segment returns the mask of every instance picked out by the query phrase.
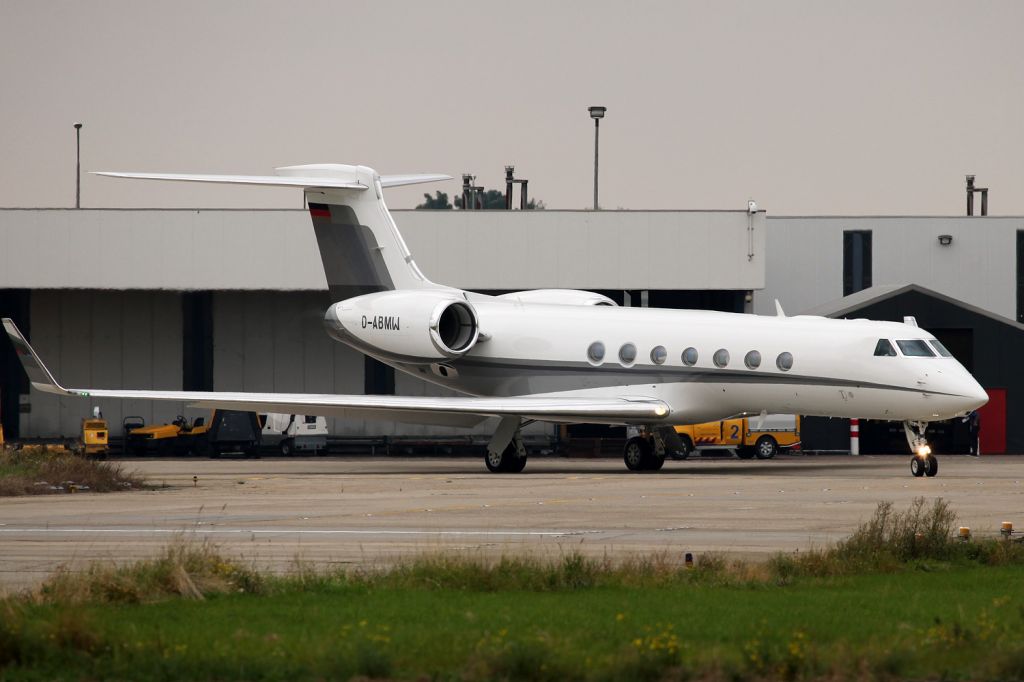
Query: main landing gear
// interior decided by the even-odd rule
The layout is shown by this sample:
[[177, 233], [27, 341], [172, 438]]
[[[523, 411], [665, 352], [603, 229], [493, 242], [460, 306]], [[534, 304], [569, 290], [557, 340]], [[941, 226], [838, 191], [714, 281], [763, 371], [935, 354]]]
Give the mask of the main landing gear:
[[911, 472], [914, 477], [935, 477], [938, 472], [938, 461], [927, 442], [925, 435], [928, 423], [923, 421], [905, 421], [904, 425], [905, 433], [913, 455], [910, 465]]
[[485, 464], [491, 473], [519, 473], [523, 471], [527, 462], [527, 453], [521, 437], [520, 429], [523, 425], [519, 417], [503, 417], [485, 452], [484, 458]]
[[[656, 471], [661, 469], [665, 462], [666, 454], [670, 451], [675, 452], [686, 447], [680, 440], [678, 435], [673, 428], [669, 427], [648, 431], [641, 429], [639, 434], [628, 438], [624, 446], [623, 457], [625, 464], [630, 471]], [[687, 450], [683, 458], [689, 454]]]

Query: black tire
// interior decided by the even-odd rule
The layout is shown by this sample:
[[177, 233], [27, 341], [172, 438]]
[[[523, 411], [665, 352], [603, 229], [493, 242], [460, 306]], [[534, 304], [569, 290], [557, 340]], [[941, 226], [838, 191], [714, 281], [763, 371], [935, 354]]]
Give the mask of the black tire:
[[655, 471], [661, 470], [665, 462], [665, 456], [660, 457], [651, 452], [647, 460], [646, 470]]
[[520, 473], [525, 469], [527, 462], [527, 456], [520, 457], [513, 454], [514, 455], [504, 457], [508, 462], [506, 470], [507, 473]]
[[737, 447], [736, 450], [737, 457], [744, 460], [749, 460], [754, 458], [755, 454], [754, 448], [746, 447]]
[[925, 464], [922, 458], [916, 456], [912, 457], [910, 466], [912, 475], [915, 477], [922, 477], [925, 473]]
[[685, 435], [679, 435], [680, 444], [671, 454], [672, 459], [679, 461], [687, 460], [694, 450], [693, 444], [689, 437]]
[[293, 448], [294, 444], [292, 439], [285, 438], [281, 441], [280, 446], [280, 452], [282, 456], [291, 456], [294, 452]]
[[778, 442], [771, 436], [766, 436], [759, 437], [754, 446], [754, 454], [758, 459], [765, 460], [774, 458], [778, 451]]
[[938, 463], [937, 458], [933, 455], [929, 454], [925, 459], [925, 475], [928, 477], [935, 477], [938, 472]]
[[645, 438], [638, 437], [628, 439], [624, 447], [623, 456], [624, 462], [630, 471], [641, 471], [646, 469], [650, 455], [651, 447]]

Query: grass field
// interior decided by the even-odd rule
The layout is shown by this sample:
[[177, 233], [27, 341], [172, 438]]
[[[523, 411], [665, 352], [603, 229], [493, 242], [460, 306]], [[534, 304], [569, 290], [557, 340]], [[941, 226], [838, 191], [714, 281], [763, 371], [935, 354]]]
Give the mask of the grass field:
[[159, 560], [119, 568], [97, 567], [85, 575], [58, 574], [37, 592], [0, 602], [0, 679], [456, 679], [460, 680], [865, 679], [1024, 679], [1024, 551], [1015, 543], [993, 540], [964, 545], [942, 536], [953, 516], [940, 502], [928, 509], [921, 503], [897, 515], [886, 505], [847, 542], [820, 552], [777, 558], [767, 564], [732, 563], [706, 556], [691, 570], [665, 555], [613, 564], [570, 554], [555, 562], [519, 557], [491, 563], [464, 557], [425, 557], [384, 572], [323, 574], [302, 566], [288, 579], [259, 575], [222, 558], [211, 546], [174, 546]]

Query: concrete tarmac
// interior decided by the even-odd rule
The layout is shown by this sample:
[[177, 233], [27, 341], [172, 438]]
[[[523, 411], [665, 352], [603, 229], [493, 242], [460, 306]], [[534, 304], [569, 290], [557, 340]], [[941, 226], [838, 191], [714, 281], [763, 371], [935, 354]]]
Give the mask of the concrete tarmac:
[[917, 496], [946, 498], [975, 533], [994, 533], [1006, 519], [1024, 530], [1024, 457], [940, 457], [939, 477], [916, 479], [909, 474], [909, 456], [782, 456], [771, 461], [696, 458], [686, 462], [668, 462], [660, 472], [629, 473], [620, 460], [532, 457], [523, 475], [489, 474], [478, 459], [372, 458], [329, 458], [237, 460], [126, 460], [121, 464], [163, 489], [105, 494], [81, 493], [0, 499], [0, 589], [30, 588], [62, 565], [74, 571], [93, 561], [124, 561], [153, 556], [178, 537], [216, 543], [223, 552], [261, 569], [287, 573], [305, 561], [320, 568], [344, 566], [385, 566], [413, 553], [450, 552], [486, 557], [520, 553], [548, 555], [577, 550], [590, 555], [613, 557], [652, 551], [673, 553], [714, 551], [755, 558], [821, 546], [846, 536], [885, 499], [904, 509]]

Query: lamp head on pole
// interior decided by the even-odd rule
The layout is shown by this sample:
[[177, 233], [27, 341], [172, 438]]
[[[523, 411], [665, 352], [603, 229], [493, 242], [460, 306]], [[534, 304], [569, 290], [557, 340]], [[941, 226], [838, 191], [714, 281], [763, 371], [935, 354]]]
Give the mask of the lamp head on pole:
[[600, 119], [604, 117], [607, 108], [603, 106], [592, 106], [588, 108], [591, 118], [596, 119]]
[[76, 130], [81, 129], [83, 126], [83, 124], [79, 122], [77, 122], [73, 124], [73, 125]]

